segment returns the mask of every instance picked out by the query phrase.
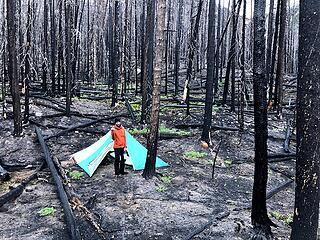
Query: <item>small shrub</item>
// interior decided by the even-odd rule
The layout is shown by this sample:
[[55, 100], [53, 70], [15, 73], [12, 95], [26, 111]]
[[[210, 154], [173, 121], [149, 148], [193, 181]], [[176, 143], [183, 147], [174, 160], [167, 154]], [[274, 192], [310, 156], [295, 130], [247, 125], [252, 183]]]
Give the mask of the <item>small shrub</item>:
[[39, 211], [38, 212], [41, 217], [52, 215], [54, 214], [56, 210], [52, 207], [46, 207], [44, 208], [43, 208]]
[[84, 175], [84, 173], [82, 172], [80, 172], [76, 170], [69, 172], [69, 176], [74, 180], [80, 180]]
[[275, 211], [271, 213], [271, 216], [278, 220], [279, 221], [281, 221], [288, 225], [290, 225], [293, 221], [293, 214], [289, 214], [289, 215], [282, 214], [276, 211]]
[[230, 159], [225, 159], [224, 161], [225, 165], [230, 166], [231, 166], [232, 162], [232, 160]]
[[156, 191], [161, 193], [167, 191], [167, 187], [164, 185], [159, 185], [156, 189]]
[[167, 185], [171, 183], [172, 179], [172, 177], [170, 176], [163, 176], [162, 178], [161, 176], [161, 180], [164, 184], [168, 184]]
[[184, 156], [188, 158], [202, 158], [206, 156], [206, 154], [201, 152], [194, 151], [190, 151], [185, 153], [184, 152]]

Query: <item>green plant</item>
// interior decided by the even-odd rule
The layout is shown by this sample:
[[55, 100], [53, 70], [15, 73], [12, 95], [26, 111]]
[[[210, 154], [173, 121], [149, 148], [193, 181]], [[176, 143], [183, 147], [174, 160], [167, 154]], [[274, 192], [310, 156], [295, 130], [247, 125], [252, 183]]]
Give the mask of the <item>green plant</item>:
[[84, 173], [82, 172], [76, 171], [78, 170], [74, 170], [70, 172], [69, 171], [69, 176], [74, 180], [80, 180], [84, 175]]
[[162, 178], [161, 176], [161, 180], [164, 184], [168, 184], [167, 185], [171, 183], [172, 179], [172, 177], [170, 176], [163, 176]]
[[129, 131], [132, 135], [141, 135], [146, 136], [148, 132], [148, 129], [146, 128], [140, 130], [135, 128]]
[[39, 211], [38, 212], [41, 217], [52, 215], [54, 214], [56, 210], [52, 207], [46, 207], [44, 208], [43, 208]]
[[281, 221], [288, 225], [290, 225], [293, 221], [293, 214], [289, 214], [289, 215], [282, 214], [276, 211], [272, 212], [271, 211], [271, 216], [278, 220], [279, 221]]
[[199, 152], [195, 151], [188, 151], [190, 152], [185, 152], [184, 155], [185, 157], [190, 158], [202, 158], [206, 156], [206, 153]]
[[224, 161], [225, 165], [230, 166], [231, 166], [232, 162], [232, 160], [230, 159], [225, 159]]
[[167, 191], [167, 187], [164, 185], [159, 185], [156, 189], [157, 192], [162, 192], [160, 193]]
[[184, 137], [192, 135], [190, 134], [192, 133], [188, 131], [184, 131], [175, 129], [167, 128], [164, 126], [160, 126], [160, 127], [159, 131], [161, 136], [161, 134], [172, 135], [176, 135]]

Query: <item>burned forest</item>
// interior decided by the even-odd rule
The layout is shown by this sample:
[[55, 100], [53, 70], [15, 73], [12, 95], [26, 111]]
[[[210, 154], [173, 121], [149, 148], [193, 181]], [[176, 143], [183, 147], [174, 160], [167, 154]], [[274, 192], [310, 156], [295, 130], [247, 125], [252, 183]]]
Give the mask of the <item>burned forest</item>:
[[101, 239], [138, 240], [270, 240], [320, 240], [319, 216], [320, 112], [320, 0], [54, 0], [0, 0], [0, 240], [97, 240]]

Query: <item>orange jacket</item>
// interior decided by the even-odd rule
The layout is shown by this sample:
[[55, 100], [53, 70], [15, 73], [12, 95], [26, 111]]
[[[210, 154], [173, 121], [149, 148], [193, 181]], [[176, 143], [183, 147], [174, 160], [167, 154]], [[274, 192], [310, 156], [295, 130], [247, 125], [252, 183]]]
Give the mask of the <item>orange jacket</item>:
[[125, 130], [123, 126], [119, 127], [115, 125], [111, 128], [111, 132], [112, 138], [114, 141], [114, 148], [125, 148], [127, 147], [126, 142]]

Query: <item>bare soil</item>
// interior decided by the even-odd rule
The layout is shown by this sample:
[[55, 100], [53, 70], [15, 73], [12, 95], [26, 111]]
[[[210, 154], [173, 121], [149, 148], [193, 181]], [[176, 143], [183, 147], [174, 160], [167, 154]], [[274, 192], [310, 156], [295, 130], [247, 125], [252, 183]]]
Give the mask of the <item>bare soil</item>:
[[[161, 192], [162, 181], [160, 175], [148, 181], [141, 177], [141, 172], [135, 172], [127, 166], [128, 175], [118, 178], [114, 176], [112, 158], [105, 161], [91, 178], [86, 175], [79, 180], [71, 180], [78, 194], [89, 209], [97, 215], [108, 239], [171, 239], [175, 240], [182, 239], [221, 212], [229, 212], [229, 216], [217, 221], [192, 239], [249, 239], [251, 234], [250, 210], [245, 208], [250, 205], [254, 171], [253, 114], [249, 112], [246, 116], [246, 129], [244, 133], [237, 132], [217, 131], [212, 132], [212, 141], [215, 146], [222, 140], [221, 148], [218, 154], [214, 178], [211, 178], [213, 156], [208, 149], [201, 148], [199, 138], [201, 134], [201, 129], [190, 129], [192, 137], [160, 140], [158, 153], [161, 158], [171, 165], [167, 168], [157, 169], [161, 176], [172, 176], [172, 181]], [[2, 206], [0, 213], [1, 224], [0, 239], [7, 240], [21, 239], [30, 240], [68, 239], [63, 213], [49, 169], [44, 169], [38, 178], [30, 183], [19, 198]], [[33, 124], [26, 125], [23, 137], [12, 137], [13, 126], [11, 120], [0, 119], [0, 163], [8, 167], [12, 177], [9, 182], [1, 182], [0, 189], [1, 195], [30, 174], [45, 158], [35, 136]], [[107, 132], [110, 127], [110, 123], [104, 122], [85, 129], [101, 134], [90, 133], [79, 130], [71, 132], [66, 135], [46, 141], [53, 156], [59, 159], [67, 171], [74, 170], [82, 171], [78, 166], [72, 165], [67, 161], [70, 155], [88, 146], [97, 140], [103, 132]], [[42, 118], [41, 116], [58, 112], [34, 103], [31, 108], [33, 120], [43, 125], [51, 125], [56, 127], [41, 128], [45, 136], [62, 130], [57, 127], [66, 127], [90, 120], [75, 116], [69, 117]], [[112, 110], [108, 101], [93, 101], [76, 99], [73, 103], [74, 110], [86, 114], [95, 114], [101, 116], [110, 116], [127, 111], [122, 102]], [[294, 191], [293, 184], [268, 200], [269, 214], [276, 211], [285, 215], [293, 213]], [[171, 127], [179, 123], [200, 122], [202, 110], [192, 109], [193, 117], [185, 117], [185, 109], [164, 108], [161, 113], [161, 124]], [[269, 125], [269, 149], [270, 153], [281, 153], [286, 124], [286, 117], [281, 120], [270, 114]], [[294, 175], [294, 160], [269, 164], [278, 171], [269, 170], [268, 192], [289, 179], [283, 173]], [[215, 124], [233, 127], [237, 127], [237, 116], [221, 106], [215, 113]], [[273, 229], [275, 239], [289, 239], [290, 227], [283, 222], [271, 217], [278, 227]], [[207, 153], [204, 158], [188, 158], [183, 155], [188, 151], [197, 151]], [[38, 212], [45, 207], [53, 207], [57, 210], [53, 215], [41, 217]], [[127, 129], [143, 126], [133, 125], [131, 118], [123, 118], [124, 125]], [[146, 144], [146, 139], [140, 135], [136, 137], [141, 143]], [[294, 153], [294, 140], [290, 146]]]

